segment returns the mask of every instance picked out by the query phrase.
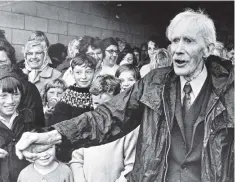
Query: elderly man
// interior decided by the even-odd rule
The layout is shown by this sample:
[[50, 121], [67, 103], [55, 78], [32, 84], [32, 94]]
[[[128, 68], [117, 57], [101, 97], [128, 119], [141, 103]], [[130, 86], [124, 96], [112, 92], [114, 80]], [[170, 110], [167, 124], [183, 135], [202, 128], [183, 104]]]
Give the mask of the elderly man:
[[160, 182], [164, 181], [173, 182], [179, 181], [186, 182], [222, 182], [233, 181], [233, 164], [234, 140], [233, 129], [234, 109], [233, 104], [234, 98], [233, 68], [226, 69], [219, 64], [221, 60], [212, 60], [209, 56], [213, 50], [213, 46], [216, 41], [216, 35], [213, 21], [206, 15], [201, 12], [195, 12], [190, 9], [177, 15], [171, 22], [167, 30], [167, 36], [171, 43], [171, 48], [173, 59], [173, 68], [160, 68], [152, 71], [132, 87], [101, 106], [97, 107], [95, 111], [86, 113], [70, 120], [55, 124], [50, 132], [41, 134], [31, 133], [25, 133], [17, 145], [16, 150], [18, 156], [22, 158], [22, 154], [32, 159], [36, 158], [40, 148], [31, 145], [33, 153], [24, 150], [31, 144], [51, 144], [63, 142], [70, 142], [78, 147], [85, 147], [110, 142], [125, 135], [135, 128], [140, 124], [140, 131], [137, 146], [136, 158], [134, 168], [127, 176], [128, 181], [151, 182]]

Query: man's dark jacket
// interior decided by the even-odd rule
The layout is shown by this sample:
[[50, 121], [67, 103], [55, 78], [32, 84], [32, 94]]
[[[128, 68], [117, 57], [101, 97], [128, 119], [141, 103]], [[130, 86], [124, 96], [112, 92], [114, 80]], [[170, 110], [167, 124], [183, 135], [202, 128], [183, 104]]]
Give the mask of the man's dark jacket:
[[[167, 157], [169, 153], [171, 138], [171, 129], [175, 111], [176, 89], [176, 76], [172, 68], [161, 68], [152, 71], [142, 79], [136, 83], [133, 87], [118, 95], [113, 99], [106, 103], [100, 106], [94, 112], [88, 112], [77, 117], [54, 125], [54, 128], [61, 133], [64, 141], [70, 142], [78, 147], [87, 147], [102, 144], [112, 141], [125, 135], [135, 128], [140, 125], [139, 135], [137, 145], [136, 159], [133, 170], [127, 177], [129, 181], [142, 182], [161, 182], [165, 180], [168, 164]], [[201, 156], [201, 182], [230, 182], [234, 181], [234, 159], [234, 132], [234, 84], [233, 65], [227, 65], [223, 63], [215, 57], [209, 57], [206, 61], [208, 76], [211, 76], [213, 87], [206, 110], [206, 115], [204, 119], [204, 136]], [[220, 63], [224, 64], [225, 68]]]

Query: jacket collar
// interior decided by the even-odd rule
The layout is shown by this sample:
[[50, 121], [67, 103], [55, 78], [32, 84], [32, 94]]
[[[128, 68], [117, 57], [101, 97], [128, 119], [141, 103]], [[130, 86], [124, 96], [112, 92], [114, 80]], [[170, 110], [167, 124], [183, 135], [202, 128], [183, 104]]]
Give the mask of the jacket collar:
[[42, 70], [36, 78], [35, 77], [34, 83], [38, 82], [40, 80], [40, 76], [42, 78], [50, 78], [52, 76], [53, 68], [52, 68], [48, 66], [46, 67], [44, 67], [46, 68]]

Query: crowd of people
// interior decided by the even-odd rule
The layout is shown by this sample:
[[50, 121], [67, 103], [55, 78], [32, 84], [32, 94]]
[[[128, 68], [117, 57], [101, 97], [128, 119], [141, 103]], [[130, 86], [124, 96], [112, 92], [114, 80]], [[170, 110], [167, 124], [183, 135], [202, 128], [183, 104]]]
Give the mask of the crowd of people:
[[233, 181], [233, 155], [234, 151], [233, 136], [233, 99], [234, 87], [233, 78], [234, 50], [227, 50], [221, 42], [216, 41], [216, 33], [213, 20], [201, 11], [185, 10], [174, 17], [167, 29], [166, 34], [171, 44], [167, 46], [161, 36], [152, 36], [139, 47], [133, 47], [122, 38], [107, 37], [102, 40], [98, 37], [84, 36], [71, 40], [67, 46], [60, 43], [50, 44], [45, 33], [41, 31], [32, 31], [23, 49], [24, 60], [16, 60], [14, 47], [9, 43], [2, 30], [0, 36], [0, 182], [74, 182], [125, 182], [130, 181], [153, 182], [172, 181], [193, 182], [228, 182]]

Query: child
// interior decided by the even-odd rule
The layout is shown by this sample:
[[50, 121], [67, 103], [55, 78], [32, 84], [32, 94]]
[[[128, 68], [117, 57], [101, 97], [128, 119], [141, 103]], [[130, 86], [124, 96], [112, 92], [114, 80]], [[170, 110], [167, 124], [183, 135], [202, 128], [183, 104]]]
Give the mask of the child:
[[[113, 142], [99, 146], [87, 148], [83, 148], [76, 150], [72, 153], [72, 159], [70, 162], [70, 166], [73, 172], [75, 182], [79, 182], [83, 181], [90, 182], [112, 182], [127, 182], [125, 175], [132, 170], [135, 159], [135, 153], [136, 143], [138, 136], [138, 129], [136, 129], [124, 137]], [[111, 99], [114, 95], [118, 94], [120, 89], [120, 85], [118, 79], [110, 75], [101, 75], [96, 77], [92, 83], [90, 90], [92, 96], [94, 108], [99, 105]]]
[[20, 172], [24, 167], [28, 165], [28, 161], [24, 160], [19, 160], [15, 153], [15, 146], [17, 142], [21, 137], [24, 132], [29, 131], [36, 128], [35, 115], [34, 111], [30, 108], [26, 107], [23, 103], [24, 100], [27, 99], [28, 95], [25, 95], [23, 91], [23, 86], [20, 79], [18, 74], [9, 67], [10, 66], [5, 65], [0, 67], [0, 129], [0, 182], [15, 182]]
[[[73, 58], [71, 62], [72, 74], [74, 78], [76, 83], [73, 85], [68, 87], [61, 97], [60, 101], [56, 104], [55, 109], [51, 118], [48, 123], [48, 127], [56, 123], [73, 118], [80, 115], [85, 112], [92, 110], [92, 100], [91, 95], [89, 91], [90, 85], [93, 79], [96, 67], [96, 63], [95, 59], [90, 56], [80, 53]], [[66, 145], [60, 145], [60, 152], [58, 152], [58, 159], [64, 162], [68, 162], [71, 158], [71, 154], [74, 147]]]
[[[54, 144], [53, 146], [47, 150], [39, 154], [39, 158], [35, 160], [32, 164], [29, 165], [21, 171], [19, 176], [18, 178], [18, 182], [73, 182], [73, 177], [72, 172], [68, 166], [56, 160], [56, 147]], [[48, 131], [45, 129], [39, 129], [32, 131], [42, 133]]]
[[55, 109], [51, 120], [49, 124], [51, 125], [78, 116], [83, 113], [91, 110], [92, 108], [91, 95], [89, 91], [90, 85], [93, 79], [94, 73], [95, 73], [96, 63], [94, 59], [90, 56], [80, 53], [79, 53], [72, 59], [71, 63], [72, 73], [76, 83], [73, 85], [68, 87], [55, 107]]
[[130, 87], [136, 82], [140, 79], [140, 73], [138, 68], [132, 65], [123, 65], [121, 66], [120, 66], [116, 72], [115, 76], [120, 79], [121, 83], [121, 92], [126, 90], [126, 89]]
[[44, 88], [42, 98], [43, 102], [43, 106], [45, 117], [45, 125], [48, 126], [48, 122], [50, 119], [54, 110], [55, 106], [60, 99], [62, 95], [66, 88], [66, 84], [65, 83], [62, 79], [58, 78], [46, 84]]

